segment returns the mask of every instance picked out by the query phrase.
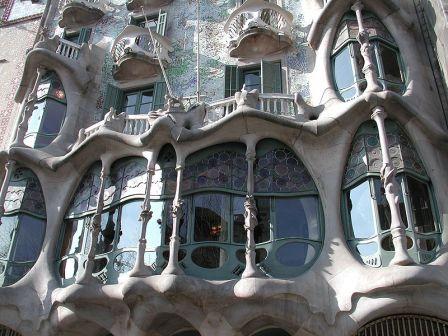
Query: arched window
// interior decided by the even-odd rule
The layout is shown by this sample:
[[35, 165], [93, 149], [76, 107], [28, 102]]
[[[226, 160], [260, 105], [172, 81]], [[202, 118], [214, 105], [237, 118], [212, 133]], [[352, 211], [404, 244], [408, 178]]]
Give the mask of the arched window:
[[[254, 168], [255, 196], [258, 212], [258, 225], [254, 231], [256, 244], [257, 262], [265, 272], [276, 277], [292, 277], [304, 272], [318, 256], [322, 246], [322, 226], [323, 218], [317, 189], [312, 178], [303, 164], [287, 146], [275, 140], [267, 139], [257, 143], [256, 153], [257, 157]], [[244, 256], [244, 250], [240, 250], [241, 260]]]
[[0, 336], [21, 336], [21, 334], [5, 326], [0, 325]]
[[65, 92], [61, 81], [55, 72], [50, 71], [43, 76], [39, 85], [37, 93], [37, 100], [32, 114], [28, 121], [28, 125], [27, 132], [24, 139], [24, 143], [28, 146], [34, 148], [40, 148], [49, 145], [58, 135], [66, 115], [67, 105]]
[[32, 267], [40, 254], [45, 232], [46, 220], [46, 212], [44, 198], [38, 178], [30, 169], [24, 168], [17, 168], [11, 177], [9, 183], [4, 205], [5, 211], [4, 215], [1, 219], [0, 228], [0, 286], [5, 286], [13, 284], [23, 277]]
[[[181, 244], [179, 254], [180, 263], [187, 274], [208, 279], [229, 279], [239, 277], [245, 267], [245, 254], [246, 232], [244, 228], [245, 197], [247, 193], [247, 165], [244, 145], [236, 143], [228, 143], [211, 147], [191, 155], [186, 159], [182, 185], [184, 205], [184, 214], [180, 227]], [[301, 162], [284, 144], [271, 140], [260, 141], [257, 147], [257, 158], [254, 169], [255, 179], [255, 198], [258, 211], [258, 225], [255, 229], [256, 255], [256, 262], [265, 272], [277, 277], [291, 277], [301, 273], [309, 267], [318, 255], [321, 248], [321, 226], [322, 218], [317, 189], [311, 177]], [[168, 258], [170, 227], [165, 232], [165, 243], [164, 256]]]
[[396, 315], [381, 318], [369, 323], [361, 328], [356, 334], [356, 336], [362, 336], [369, 335], [373, 336], [392, 335], [411, 336], [415, 335], [422, 336], [443, 336], [448, 334], [448, 322], [431, 317], [419, 315]]
[[[350, 245], [366, 264], [376, 267], [388, 265], [394, 254], [394, 248], [390, 231], [390, 212], [380, 177], [380, 170], [382, 163], [381, 151], [376, 124], [372, 120], [361, 125], [354, 138], [343, 181], [344, 196], [343, 201], [343, 210], [346, 226], [347, 238]], [[401, 127], [396, 123], [390, 120], [386, 120], [385, 125], [390, 148], [391, 161], [397, 173], [396, 177], [399, 187], [399, 207], [406, 230], [408, 252], [416, 262], [427, 263], [433, 260], [440, 243], [440, 231], [430, 182], [424, 167], [411, 141]]]
[[[332, 66], [335, 85], [342, 99], [346, 101], [350, 100], [362, 94], [366, 87], [366, 82], [362, 69], [364, 65], [364, 61], [360, 51], [360, 45], [356, 38], [357, 38], [359, 31], [356, 17], [353, 11], [344, 16], [339, 25], [332, 53]], [[384, 90], [391, 90], [401, 94], [404, 89], [405, 80], [404, 67], [396, 44], [393, 38], [377, 17], [372, 14], [367, 12], [363, 12], [363, 21], [365, 28], [370, 33], [370, 40], [373, 46], [372, 59], [376, 68], [380, 83]]]
[[290, 334], [282, 329], [280, 328], [268, 328], [257, 332], [250, 336], [290, 336]]
[[[116, 282], [120, 274], [128, 272], [133, 268], [136, 259], [138, 243], [141, 231], [141, 225], [138, 221], [142, 203], [145, 195], [147, 177], [146, 172], [146, 160], [142, 158], [124, 158], [112, 164], [110, 177], [107, 181], [104, 196], [104, 206], [101, 218], [101, 225], [96, 248], [94, 275], [99, 277], [104, 282], [112, 283]], [[84, 263], [87, 257], [91, 236], [88, 229], [97, 205], [97, 199], [100, 183], [101, 164], [97, 162], [90, 169], [79, 186], [66, 215], [64, 232], [60, 255], [60, 274], [66, 284], [72, 283], [77, 271], [84, 267]], [[153, 252], [150, 245], [146, 247], [149, 253]]]

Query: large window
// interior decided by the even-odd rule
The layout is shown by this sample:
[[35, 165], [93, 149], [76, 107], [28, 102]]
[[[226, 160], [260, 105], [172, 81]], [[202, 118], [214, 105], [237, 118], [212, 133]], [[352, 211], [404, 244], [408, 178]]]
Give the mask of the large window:
[[28, 125], [27, 132], [24, 139], [24, 143], [28, 146], [34, 148], [40, 148], [49, 145], [58, 135], [66, 115], [67, 105], [65, 92], [62, 84], [55, 72], [50, 71], [43, 76], [39, 85], [37, 93], [37, 100], [34, 107], [34, 111], [28, 121]]
[[[364, 64], [364, 60], [361, 54], [359, 42], [356, 39], [359, 31], [357, 21], [353, 12], [345, 15], [339, 26], [335, 43], [333, 48], [332, 59], [333, 74], [336, 87], [341, 97], [345, 101], [350, 100], [362, 94], [365, 89], [367, 84], [362, 71]], [[394, 40], [382, 23], [372, 14], [365, 12], [363, 15], [364, 24], [366, 29], [369, 33], [371, 42], [373, 46], [372, 58], [381, 84], [384, 90], [391, 90], [399, 93], [403, 92], [405, 82], [404, 69], [398, 49]]]
[[[104, 197], [104, 209], [102, 214], [100, 231], [96, 245], [96, 252], [94, 274], [104, 282], [111, 283], [116, 283], [120, 275], [130, 271], [135, 265], [137, 250], [141, 233], [141, 223], [139, 219], [145, 194], [147, 179], [145, 159], [132, 157], [119, 160], [112, 165], [110, 177], [107, 181]], [[91, 167], [79, 185], [65, 218], [60, 250], [59, 270], [64, 286], [74, 282], [76, 273], [83, 271], [90, 244], [91, 235], [89, 229], [93, 216], [97, 207], [97, 200], [100, 183], [101, 164], [98, 162]], [[172, 203], [176, 184], [176, 177], [175, 166], [176, 158], [174, 150], [171, 146], [164, 146], [160, 152], [151, 186], [150, 204], [153, 215], [147, 225], [146, 238], [145, 264], [156, 270], [157, 260], [160, 250], [162, 235], [162, 227], [169, 225], [165, 221], [171, 221], [168, 211]]]
[[9, 182], [8, 188], [4, 205], [5, 213], [1, 219], [0, 230], [0, 286], [5, 286], [13, 284], [23, 277], [31, 268], [37, 259], [40, 253], [44, 237], [46, 221], [46, 212], [44, 199], [41, 187], [37, 178], [31, 170], [24, 168], [18, 168], [14, 172]]
[[[187, 274], [209, 279], [228, 279], [237, 277], [243, 272], [245, 265], [245, 254], [246, 232], [244, 228], [245, 201], [247, 180], [247, 165], [244, 145], [236, 143], [231, 143], [211, 147], [189, 156], [186, 161], [182, 184], [184, 207], [184, 215], [180, 224], [180, 245], [179, 258], [182, 266]], [[276, 277], [290, 277], [300, 274], [309, 267], [318, 255], [321, 248], [321, 213], [317, 190], [309, 174], [298, 158], [282, 144], [271, 140], [261, 141], [257, 149], [257, 158], [255, 168], [255, 196], [258, 213], [258, 225], [254, 231], [256, 246], [256, 262], [267, 273]], [[168, 259], [169, 239], [172, 231], [168, 220], [165, 230], [165, 248], [164, 257]]]
[[124, 99], [123, 108], [126, 114], [129, 115], [142, 114], [146, 114], [153, 110], [154, 90], [153, 88], [149, 88], [144, 90], [128, 92], [124, 94]]
[[[375, 267], [387, 266], [394, 255], [394, 248], [390, 231], [391, 217], [382, 182], [379, 175], [381, 164], [381, 152], [376, 125], [372, 120], [361, 126], [354, 138], [351, 151], [344, 178], [344, 194], [343, 203], [348, 240], [353, 250], [367, 264]], [[421, 161], [409, 138], [399, 125], [392, 121], [386, 119], [386, 129], [390, 147], [391, 160], [397, 172], [398, 192], [398, 203], [401, 216], [406, 227], [407, 247], [410, 254], [416, 262], [427, 263], [433, 260], [440, 243], [440, 231], [435, 210], [435, 203], [432, 195], [431, 184]]]
[[242, 67], [227, 65], [225, 71], [225, 97], [233, 97], [236, 91], [241, 91], [244, 84], [248, 92], [256, 88], [261, 93], [282, 93], [282, 70], [280, 61], [274, 62], [263, 61], [259, 64], [250, 66]]

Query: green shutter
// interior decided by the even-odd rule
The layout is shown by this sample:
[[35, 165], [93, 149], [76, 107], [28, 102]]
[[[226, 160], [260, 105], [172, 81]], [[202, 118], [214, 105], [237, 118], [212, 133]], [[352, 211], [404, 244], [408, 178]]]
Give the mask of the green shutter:
[[121, 113], [124, 96], [124, 92], [118, 88], [110, 84], [108, 84], [105, 97], [104, 96], [103, 112], [104, 114], [108, 112], [110, 109], [110, 107], [114, 107], [116, 109], [117, 113], [117, 114]]
[[238, 89], [237, 84], [238, 86], [238, 70], [237, 66], [233, 65], [226, 65], [225, 68], [225, 89], [224, 96], [227, 97], [233, 97]]
[[156, 30], [157, 33], [163, 36], [165, 35], [166, 23], [167, 17], [167, 13], [163, 11], [160, 11], [159, 13]]
[[167, 89], [166, 84], [164, 81], [162, 82], [156, 82], [154, 85], [153, 109], [155, 111], [159, 109], [163, 109], [165, 104], [165, 97]]
[[92, 32], [92, 28], [82, 28], [79, 33], [78, 42], [78, 44], [86, 43], [90, 40], [91, 32]]
[[262, 93], [282, 93], [282, 74], [281, 76], [282, 71], [280, 62], [268, 62], [262, 60], [261, 65], [262, 89]]

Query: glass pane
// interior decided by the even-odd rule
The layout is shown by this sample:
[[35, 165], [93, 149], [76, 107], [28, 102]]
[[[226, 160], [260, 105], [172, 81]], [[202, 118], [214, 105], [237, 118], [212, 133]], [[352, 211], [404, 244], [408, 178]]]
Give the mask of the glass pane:
[[60, 257], [74, 253], [79, 253], [81, 250], [82, 241], [83, 237], [83, 227], [84, 219], [77, 220], [79, 219], [66, 219], [64, 222], [65, 226], [64, 239], [62, 245]]
[[246, 91], [250, 91], [256, 89], [260, 92], [261, 92], [261, 81], [260, 70], [253, 70], [243, 73], [243, 77]]
[[407, 177], [407, 179], [409, 190], [409, 194], [411, 202], [411, 210], [413, 214], [414, 224], [415, 231], [419, 233], [427, 233], [436, 231], [434, 219], [431, 207], [429, 192], [427, 185], [411, 177]]
[[277, 238], [298, 237], [317, 240], [319, 239], [318, 214], [318, 208], [317, 199], [314, 197], [303, 197], [301, 198], [289, 198], [285, 199], [279, 198], [275, 199], [276, 232]]
[[131, 202], [122, 206], [121, 213], [121, 221], [120, 232], [118, 237], [118, 241], [117, 248], [120, 249], [122, 248], [137, 247], [138, 245], [141, 233], [141, 224], [138, 219], [139, 219], [141, 211], [141, 206], [144, 202], [140, 200], [138, 201]]
[[232, 215], [233, 225], [233, 241], [236, 243], [246, 243], [246, 232], [244, 228], [245, 219], [244, 215], [245, 211], [244, 205], [245, 199], [244, 197], [233, 197], [233, 211]]
[[344, 101], [347, 101], [357, 96], [357, 91], [355, 87], [352, 87], [344, 91], [340, 92], [340, 94]]
[[362, 244], [358, 244], [356, 247], [356, 248], [361, 256], [370, 256], [378, 252], [378, 243], [376, 242], [370, 242], [368, 243]]
[[51, 99], [47, 99], [46, 102], [45, 113], [42, 122], [40, 132], [50, 135], [51, 134], [58, 134], [65, 117], [66, 111], [66, 105], [57, 101]]
[[[173, 222], [172, 207], [172, 200], [168, 200], [165, 204], [164, 216], [166, 221], [165, 238], [165, 244], [169, 244], [172, 233]], [[184, 198], [183, 211], [183, 216], [180, 220], [179, 227], [179, 231], [180, 243], [183, 244], [187, 242], [188, 217], [188, 201]]]
[[110, 252], [113, 248], [113, 245], [115, 234], [118, 217], [118, 209], [113, 209], [108, 212], [103, 213], [101, 216], [101, 225], [100, 232], [98, 238], [96, 253], [98, 254]]
[[45, 228], [45, 222], [44, 220], [29, 216], [24, 214], [20, 214], [19, 217], [18, 233], [15, 242], [14, 250], [12, 253], [12, 260], [20, 262], [29, 261], [35, 261], [40, 253], [44, 236]]
[[379, 48], [380, 52], [382, 65], [384, 72], [384, 79], [393, 82], [397, 83], [402, 82], [402, 80], [399, 63], [398, 54], [393, 49], [388, 48], [381, 44], [379, 44]]
[[134, 115], [136, 112], [136, 106], [132, 105], [134, 106], [129, 106], [124, 108], [125, 113], [128, 115]]
[[339, 90], [346, 88], [354, 84], [354, 76], [349, 48], [348, 45], [340, 52], [334, 57], [334, 73], [336, 85]]
[[153, 91], [151, 90], [147, 91], [142, 92], [141, 104], [153, 103]]
[[126, 94], [124, 102], [124, 107], [133, 106], [137, 104], [138, 93], [133, 93], [131, 94]]
[[229, 198], [227, 195], [219, 194], [203, 194], [194, 196], [194, 212], [195, 216], [194, 233], [194, 241], [227, 241], [227, 236], [228, 226], [227, 222]]
[[0, 227], [0, 259], [8, 259], [9, 252], [14, 232], [18, 222], [18, 216], [14, 216], [10, 217], [2, 217]]
[[374, 236], [376, 233], [375, 228], [374, 211], [373, 213], [372, 200], [370, 190], [369, 181], [366, 181], [347, 192], [347, 205], [350, 216], [354, 238], [368, 238]]
[[42, 101], [35, 104], [35, 108], [31, 116], [28, 120], [28, 126], [24, 141], [25, 145], [29, 146], [30, 147], [34, 147], [35, 142], [36, 138], [36, 133], [38, 133], [40, 128], [41, 123], [44, 111], [45, 103], [45, 101]]
[[[377, 202], [378, 212], [380, 223], [381, 230], [389, 230], [391, 223], [391, 216], [389, 204], [386, 198], [385, 191], [382, 181], [378, 179], [374, 179], [375, 193], [375, 197]], [[400, 215], [406, 228], [408, 225], [405, 207], [402, 191], [400, 184], [397, 184], [398, 188], [399, 204]]]
[[254, 230], [254, 237], [256, 243], [260, 243], [265, 242], [270, 240], [270, 198], [260, 198], [262, 197], [256, 199], [258, 224]]
[[139, 114], [146, 114], [152, 111], [153, 109], [153, 105], [152, 103], [148, 103], [146, 104], [142, 104], [140, 105]]
[[75, 275], [76, 270], [77, 266], [77, 262], [75, 258], [69, 258], [61, 262], [59, 269], [60, 276], [65, 279], [68, 279], [74, 277]]
[[113, 266], [116, 271], [120, 273], [125, 273], [131, 271], [135, 264], [137, 255], [137, 252], [133, 251], [126, 251], [117, 255], [113, 262]]
[[163, 210], [164, 202], [157, 202], [151, 201], [151, 211], [153, 212], [152, 217], [149, 221], [147, 226], [146, 237], [147, 242], [146, 246], [146, 250], [154, 250], [162, 244], [162, 234], [161, 234], [163, 215]]
[[191, 257], [193, 262], [197, 265], [204, 268], [218, 268], [224, 265], [227, 260], [227, 254], [225, 250], [217, 247], [199, 247], [192, 252]]
[[286, 266], [296, 267], [304, 265], [314, 258], [315, 252], [314, 248], [310, 244], [299, 242], [295, 242], [291, 243], [288, 243], [284, 245], [277, 249], [276, 255], [277, 261]]

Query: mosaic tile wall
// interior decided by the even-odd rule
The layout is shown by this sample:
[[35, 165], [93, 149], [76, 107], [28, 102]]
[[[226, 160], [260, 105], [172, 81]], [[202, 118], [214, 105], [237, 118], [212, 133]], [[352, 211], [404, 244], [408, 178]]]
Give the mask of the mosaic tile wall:
[[[236, 64], [236, 60], [229, 57], [227, 48], [229, 39], [223, 29], [226, 20], [235, 7], [235, 0], [201, 0], [200, 42], [200, 62], [201, 94], [207, 102], [224, 98], [224, 70], [226, 64]], [[186, 97], [195, 95], [196, 89], [196, 63], [197, 43], [196, 20], [196, 0], [175, 0], [163, 9], [167, 12], [166, 36], [171, 40], [174, 51], [170, 55], [172, 61], [167, 70], [167, 74], [175, 95]], [[314, 63], [314, 54], [306, 43], [306, 35], [311, 24], [312, 18], [311, 12], [302, 6], [305, 0], [285, 0], [283, 6], [294, 15], [293, 39], [294, 44], [285, 57], [281, 56], [282, 63], [287, 65], [289, 74], [288, 83], [289, 93], [300, 92], [307, 101], [309, 97], [308, 79]], [[102, 61], [102, 79], [99, 85], [98, 97], [95, 103], [95, 111], [92, 122], [102, 118], [102, 106], [107, 83], [113, 83], [112, 72], [113, 63], [110, 51], [114, 39], [124, 28], [128, 22], [130, 13], [126, 8], [126, 0], [111, 0], [109, 12], [97, 23], [93, 27], [91, 42], [106, 49], [107, 53]], [[62, 29], [56, 27], [60, 16], [56, 16], [54, 23], [54, 34], [62, 34]]]

